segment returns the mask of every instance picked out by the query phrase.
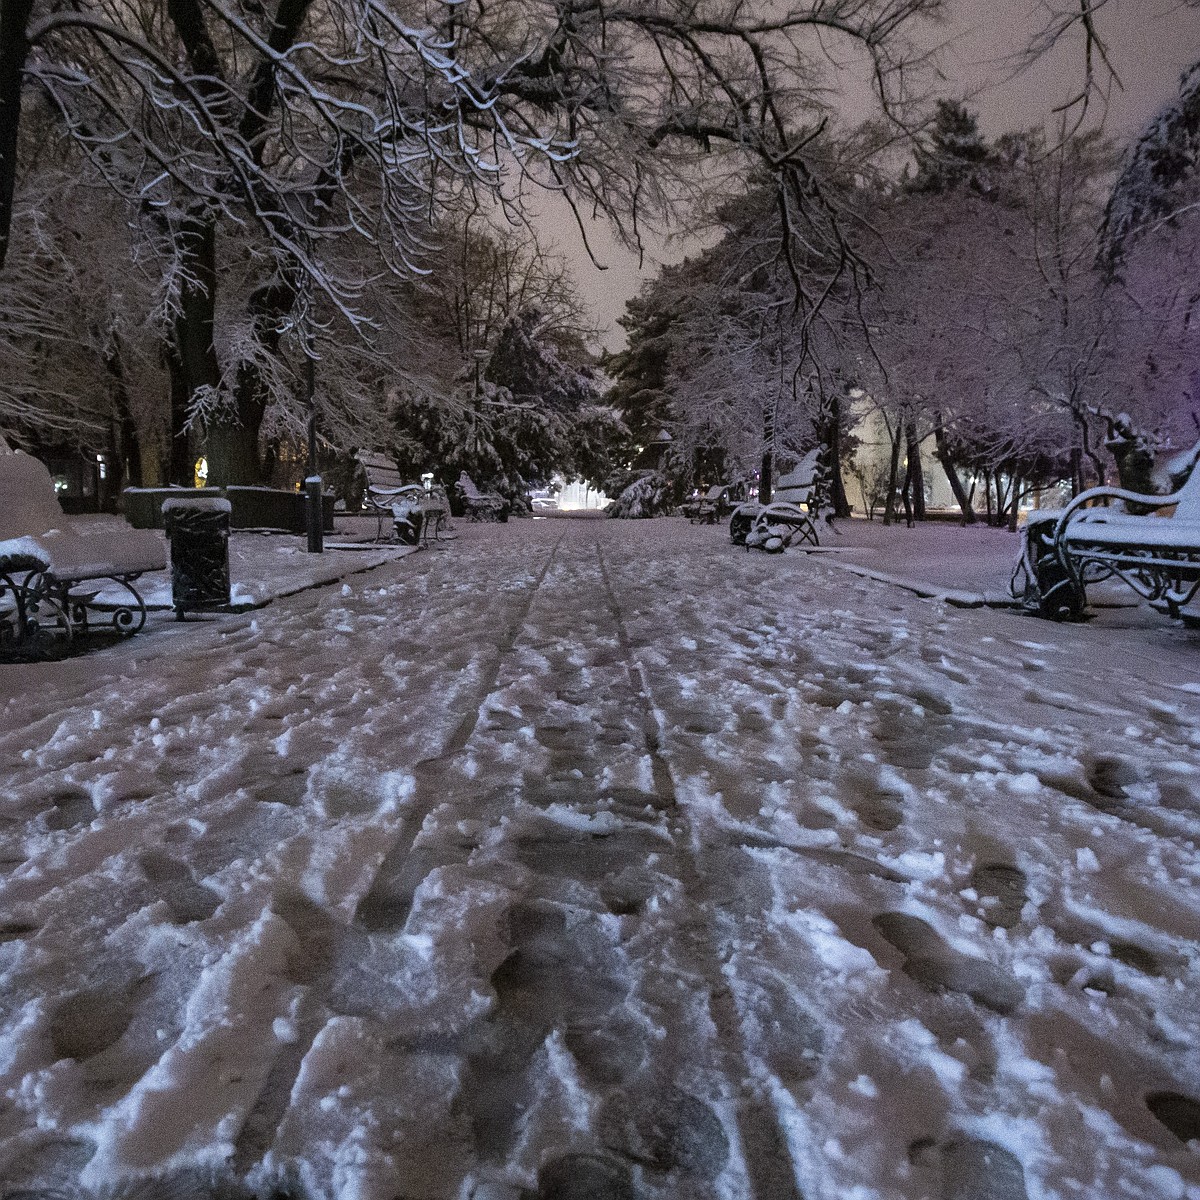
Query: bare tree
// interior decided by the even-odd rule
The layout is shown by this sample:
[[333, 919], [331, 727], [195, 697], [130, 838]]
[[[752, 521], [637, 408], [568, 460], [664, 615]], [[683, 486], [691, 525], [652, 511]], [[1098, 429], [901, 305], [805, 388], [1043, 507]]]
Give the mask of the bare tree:
[[[711, 0], [617, 4], [607, 0], [502, 0], [492, 5], [390, 5], [379, 0], [280, 0], [273, 10], [248, 12], [226, 0], [172, 0], [161, 10], [129, 0], [59, 9], [32, 0], [3, 10], [11, 32], [0, 67], [0, 185], [15, 166], [20, 106], [3, 100], [23, 80], [57, 110], [65, 127], [112, 184], [163, 226], [174, 263], [176, 318], [171, 359], [176, 396], [206, 424], [217, 478], [253, 472], [254, 439], [269, 394], [254, 356], [224, 387], [213, 338], [218, 230], [251, 230], [264, 265], [261, 284], [249, 295], [247, 317], [269, 354], [284, 326], [307, 324], [318, 292], [343, 322], [364, 323], [355, 280], [336, 277], [320, 248], [341, 235], [364, 238], [394, 273], [422, 271], [432, 215], [463, 189], [485, 189], [510, 208], [519, 208], [522, 176], [610, 214], [633, 245], [645, 222], [689, 194], [697, 163], [757, 161], [773, 181], [781, 252], [803, 319], [812, 319], [833, 279], [861, 271], [811, 149], [829, 114], [826, 72], [837, 68], [829, 48], [840, 41], [865, 50], [881, 105], [892, 113], [904, 102], [912, 20], [937, 14], [941, 0], [811, 0], [776, 14]], [[7, 230], [8, 210], [0, 187], [0, 226]]]

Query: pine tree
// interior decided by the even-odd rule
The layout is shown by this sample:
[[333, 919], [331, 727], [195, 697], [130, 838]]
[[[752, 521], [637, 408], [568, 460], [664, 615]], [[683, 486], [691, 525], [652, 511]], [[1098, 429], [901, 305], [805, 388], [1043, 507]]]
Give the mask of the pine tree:
[[913, 192], [942, 194], [964, 186], [980, 194], [989, 194], [993, 187], [988, 168], [995, 164], [995, 153], [987, 145], [979, 129], [977, 117], [958, 101], [938, 100], [932, 128], [924, 142], [917, 145], [918, 170], [909, 187]]

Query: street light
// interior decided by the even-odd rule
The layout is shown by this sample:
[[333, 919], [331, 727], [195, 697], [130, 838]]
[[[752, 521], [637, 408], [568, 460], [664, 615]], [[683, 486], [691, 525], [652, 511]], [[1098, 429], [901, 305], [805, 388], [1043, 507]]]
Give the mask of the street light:
[[305, 484], [306, 501], [305, 510], [307, 538], [307, 552], [312, 553], [323, 553], [323, 518], [322, 481], [318, 472], [317, 457], [317, 415], [315, 401], [315, 372], [313, 358], [306, 345], [304, 374], [306, 398], [308, 411], [307, 448], [307, 464]]

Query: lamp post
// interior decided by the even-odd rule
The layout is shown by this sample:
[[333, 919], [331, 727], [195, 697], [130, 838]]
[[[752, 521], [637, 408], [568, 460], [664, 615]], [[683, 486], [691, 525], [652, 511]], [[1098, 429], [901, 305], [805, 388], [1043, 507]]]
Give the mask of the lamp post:
[[308, 416], [307, 439], [307, 464], [305, 481], [307, 548], [308, 553], [323, 553], [323, 516], [322, 483], [317, 464], [317, 417], [315, 399], [315, 372], [313, 358], [306, 344], [304, 376]]

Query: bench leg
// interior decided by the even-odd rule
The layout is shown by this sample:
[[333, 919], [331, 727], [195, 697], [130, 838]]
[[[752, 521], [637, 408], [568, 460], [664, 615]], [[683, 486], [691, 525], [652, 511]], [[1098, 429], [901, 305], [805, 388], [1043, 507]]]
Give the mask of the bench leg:
[[1031, 546], [1034, 569], [1035, 600], [1039, 617], [1058, 621], [1077, 621], [1082, 619], [1086, 606], [1086, 596], [1082, 580], [1070, 558], [1060, 550], [1047, 533], [1039, 533]]
[[69, 645], [75, 632], [70, 603], [65, 589], [51, 576], [38, 570], [20, 576], [16, 573], [0, 574], [0, 596], [11, 595], [14, 605], [14, 619], [6, 624], [0, 635], [5, 655], [23, 661], [50, 656], [52, 650]]

